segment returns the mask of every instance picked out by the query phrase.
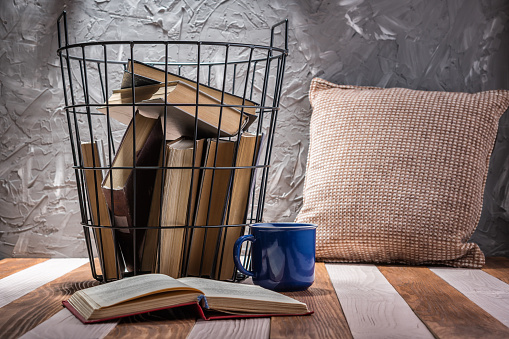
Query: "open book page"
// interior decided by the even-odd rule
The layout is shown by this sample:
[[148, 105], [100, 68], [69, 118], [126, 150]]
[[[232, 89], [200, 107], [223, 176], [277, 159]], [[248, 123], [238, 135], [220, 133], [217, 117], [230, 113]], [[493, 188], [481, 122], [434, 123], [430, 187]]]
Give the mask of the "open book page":
[[[210, 307], [217, 310], [247, 312], [257, 312], [264, 311], [268, 313], [277, 313], [275, 309], [270, 308], [285, 304], [288, 311], [298, 313], [304, 313], [308, 310], [306, 304], [284, 295], [258, 286], [235, 283], [190, 277], [178, 279], [179, 281], [202, 291], [206, 298]], [[233, 299], [237, 299], [241, 301], [238, 305], [233, 303]]]
[[97, 286], [76, 292], [84, 294], [86, 299], [91, 299], [101, 307], [106, 307], [151, 294], [175, 290], [182, 291], [192, 291], [204, 294], [195, 288], [188, 286], [181, 282], [163, 274], [149, 274], [126, 278], [117, 281]]

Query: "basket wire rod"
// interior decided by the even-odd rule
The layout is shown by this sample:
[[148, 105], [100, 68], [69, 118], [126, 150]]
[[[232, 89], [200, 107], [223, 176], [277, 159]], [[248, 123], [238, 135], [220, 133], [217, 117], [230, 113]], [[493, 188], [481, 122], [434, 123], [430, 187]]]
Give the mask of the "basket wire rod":
[[[276, 79], [275, 87], [274, 92], [273, 105], [278, 104], [280, 99], [279, 97], [281, 92], [282, 82], [283, 73], [279, 71], [282, 63], [284, 63], [284, 56], [283, 54], [282, 59], [278, 59], [278, 66], [277, 64], [278, 73]], [[270, 129], [271, 129], [269, 134], [271, 137], [269, 141], [269, 145], [267, 146], [268, 156], [267, 154], [269, 164], [271, 159], [272, 154], [272, 150], [273, 144], [278, 111], [272, 109]], [[266, 192], [267, 186], [266, 181], [267, 183], [269, 172], [269, 168], [264, 172], [265, 178], [265, 186], [262, 192], [262, 196], [261, 201], [265, 201]], [[259, 219], [262, 220], [264, 212], [262, 208], [259, 212], [261, 213]]]
[[[69, 110], [69, 99], [67, 89], [66, 78], [64, 68], [64, 58], [68, 75], [71, 101], [74, 106], [74, 94], [70, 69], [69, 54], [67, 49], [65, 58], [62, 53], [58, 53], [59, 57], [62, 80], [65, 108], [71, 144], [71, 148], [76, 177], [81, 217], [83, 223], [87, 220], [84, 202], [84, 193], [81, 189], [80, 172], [77, 166], [78, 164], [74, 137], [72, 131], [73, 130]], [[65, 34], [65, 44], [68, 45], [66, 14], [65, 10], [59, 17], [57, 21], [58, 38], [60, 47], [62, 46], [61, 31], [61, 24], [60, 20], [63, 18]], [[84, 230], [89, 260], [91, 264], [93, 278], [97, 279], [95, 272], [93, 259], [92, 246], [90, 246], [90, 238], [87, 230], [84, 226]], [[77, 111], [73, 108], [74, 113]]]
[[[133, 204], [134, 208], [133, 213], [133, 226], [138, 226], [137, 211], [137, 180], [138, 174], [136, 160], [136, 121], [135, 117], [136, 113], [136, 107], [135, 102], [136, 104], [134, 72], [131, 72], [131, 79], [132, 107], [132, 115], [133, 137], [132, 151], [133, 151], [132, 165], [133, 177]], [[134, 275], [137, 275], [138, 262], [137, 239], [137, 231], [136, 227], [133, 227], [132, 231], [133, 233], [133, 255], [133, 271]], [[134, 42], [131, 41], [129, 45], [130, 53], [130, 59], [134, 61]]]
[[[60, 64], [62, 76], [64, 97], [66, 108], [67, 121], [69, 130], [69, 135], [71, 143], [71, 148], [75, 171], [81, 215], [83, 224], [87, 222], [86, 207], [84, 193], [81, 188], [82, 186], [83, 178], [78, 168], [78, 164], [82, 165], [81, 161], [78, 161], [78, 156], [75, 151], [80, 148], [75, 145], [77, 144], [73, 136], [73, 129], [69, 112], [69, 99], [67, 93], [67, 88], [65, 80], [65, 76], [63, 58], [65, 58], [68, 78], [69, 82], [70, 95], [72, 104], [74, 107], [75, 103], [71, 69], [69, 59], [69, 52], [66, 48], [65, 53], [65, 57], [63, 57], [61, 52], [59, 52]], [[59, 45], [60, 47], [62, 42], [61, 35], [60, 21], [63, 17], [63, 21], [65, 36], [65, 45], [68, 46], [68, 32], [67, 27], [66, 12], [64, 11], [59, 17], [57, 21], [57, 26], [59, 41]], [[90, 245], [90, 238], [87, 230], [84, 226], [84, 231], [86, 240], [88, 253], [94, 279], [98, 278], [95, 272], [96, 272], [93, 259], [92, 247]], [[76, 110], [73, 106], [73, 113], [75, 125], [77, 126], [76, 115]], [[78, 133], [77, 128], [75, 133]]]
[[251, 100], [252, 100], [253, 94], [254, 84], [255, 82], [256, 68], [258, 61], [254, 61], [253, 70], [252, 80], [251, 84], [250, 99]]
[[97, 62], [96, 64], [98, 69], [98, 73], [100, 82], [100, 85], [103, 97], [103, 101], [106, 102], [106, 95], [105, 88], [103, 82], [101, 68], [101, 63]]
[[[188, 263], [189, 258], [191, 247], [190, 249], [193, 234], [195, 229], [188, 226], [196, 226], [196, 216], [197, 215], [193, 216], [191, 211], [193, 206], [193, 195], [189, 194], [188, 198], [184, 234], [184, 244], [189, 244], [189, 246], [184, 246], [184, 260], [183, 264], [181, 268], [181, 275], [184, 270], [187, 277]], [[196, 176], [196, 170], [195, 172], [196, 162], [197, 137], [198, 133], [198, 105], [196, 108], [196, 114], [194, 128], [193, 146], [192, 159], [191, 179], [189, 185], [190, 185], [189, 192], [192, 192], [195, 180], [199, 180]], [[197, 95], [199, 88], [199, 81], [197, 81]], [[179, 76], [181, 71], [181, 65], [179, 65]], [[197, 211], [197, 206], [193, 212], [196, 213]], [[200, 55], [199, 51], [197, 55]], [[166, 69], [168, 64], [166, 63]], [[199, 72], [199, 66], [198, 68], [198, 74]], [[200, 49], [200, 46], [197, 48]], [[209, 77], [210, 79], [210, 72]]]
[[235, 94], [235, 82], [237, 74], [237, 64], [232, 65], [234, 66], [232, 82], [232, 94]]
[[[226, 200], [227, 204], [226, 213], [226, 219], [223, 218], [222, 225], [229, 224], [229, 218], [231, 210], [232, 199], [231, 195], [236, 172], [235, 168], [231, 170], [230, 175], [229, 184], [230, 188], [227, 192]], [[244, 107], [242, 107], [238, 128], [239, 132], [234, 148], [234, 155], [232, 161], [232, 167], [236, 166], [240, 142], [242, 135], [242, 122], [245, 114]], [[252, 62], [254, 49], [250, 50], [249, 60], [247, 68], [243, 94], [243, 105], [245, 104], [245, 98], [247, 94], [249, 81], [250, 67]], [[226, 243], [226, 239], [228, 228], [224, 228], [224, 237], [222, 240], [223, 248], [222, 246], [219, 262], [219, 267], [218, 272], [221, 272], [224, 253], [224, 244]], [[225, 68], [223, 78], [222, 94], [221, 103], [223, 103], [225, 90], [226, 76], [226, 67], [228, 60], [228, 45], [227, 47], [225, 63]], [[214, 258], [217, 258], [218, 252], [220, 250], [221, 238], [223, 228], [221, 228], [218, 236]], [[215, 272], [217, 261], [213, 262], [213, 272]]]
[[[264, 206], [264, 201], [263, 197], [265, 196], [264, 192], [266, 189], [267, 184], [263, 182], [266, 180], [267, 176], [266, 174], [268, 169], [265, 166], [263, 169], [261, 179], [262, 177], [260, 190], [258, 198], [258, 208], [257, 212], [256, 221], [261, 221], [262, 213]], [[265, 75], [266, 80], [269, 75], [271, 64], [272, 50], [268, 50], [267, 53]], [[263, 85], [261, 101], [261, 105], [265, 107], [266, 96], [267, 98], [268, 85], [268, 81], [265, 81]], [[269, 165], [270, 163], [268, 160], [268, 149], [269, 145], [267, 145], [265, 154], [264, 165]], [[271, 35], [271, 44], [273, 39]], [[259, 124], [263, 123], [259, 120]], [[269, 134], [271, 130], [269, 127]], [[271, 124], [272, 122], [272, 116], [271, 118]], [[270, 143], [268, 140], [268, 144]]]
[[60, 29], [61, 24], [61, 20], [63, 19], [63, 23], [65, 36], [64, 35], [65, 41], [65, 46], [68, 46], [68, 35], [67, 24], [66, 11], [63, 11], [59, 17], [57, 19], [58, 42], [59, 48], [62, 48], [61, 28]]
[[[160, 196], [159, 217], [158, 244], [161, 244], [162, 233], [160, 228], [163, 224], [162, 216], [163, 214], [164, 192], [166, 177], [168, 169], [166, 169], [167, 155], [166, 138], [165, 136], [163, 140], [162, 161], [162, 166], [166, 167], [162, 171]], [[167, 85], [168, 81], [168, 42], [165, 45], [165, 96], [164, 94], [165, 102], [163, 120], [163, 135], [166, 136], [167, 128], [167, 101], [168, 89]], [[156, 266], [157, 270], [160, 266], [161, 252], [161, 245], [159, 247]]]
[[[80, 168], [84, 168], [83, 159], [83, 155], [81, 151], [81, 139], [79, 131], [78, 120], [77, 122], [76, 114], [74, 114], [74, 120], [76, 135], [76, 147], [80, 164]], [[83, 212], [89, 211], [90, 215], [90, 218], [86, 218], [82, 221], [87, 225], [91, 223], [92, 217], [91, 210], [94, 206], [89, 206], [87, 195], [83, 189], [81, 199], [83, 199], [82, 204], [85, 208]], [[77, 62], [79, 62], [83, 93], [85, 102], [87, 102], [88, 98], [86, 88], [86, 83], [83, 71], [82, 62], [85, 58], [84, 48], [82, 48], [82, 59]], [[84, 226], [84, 231], [86, 234], [88, 242], [86, 247], [90, 249], [89, 257], [93, 259], [93, 254], [90, 237], [90, 231]], [[85, 183], [85, 177], [84, 170], [79, 170], [79, 176], [81, 183]], [[90, 266], [94, 273], [95, 271], [94, 278], [97, 279], [101, 278], [96, 274], [95, 262]], [[87, 108], [87, 113], [90, 113], [89, 108]], [[90, 209], [86, 209], [86, 205], [90, 207]], [[102, 269], [104, 269], [101, 262], [100, 263]], [[92, 133], [91, 138], [94, 137]], [[73, 102], [74, 100], [74, 94], [73, 96]], [[84, 185], [79, 185], [82, 187]], [[93, 139], [90, 140], [93, 142]]]
[[207, 85], [210, 86], [211, 80], [211, 73], [212, 65], [208, 65], [208, 78]]
[[[196, 137], [198, 129], [199, 113], [199, 101], [200, 79], [201, 48], [201, 44], [202, 43], [198, 42], [197, 47], [197, 72], [196, 89], [195, 104], [196, 102], [195, 110], [194, 143], [194, 149], [196, 148]], [[183, 269], [186, 277], [188, 275], [189, 263], [189, 259], [191, 248], [191, 244], [193, 243], [194, 229], [192, 227], [189, 237], [189, 246], [188, 250], [184, 258]], [[196, 215], [198, 211], [199, 206], [197, 205], [194, 212], [195, 216], [194, 215], [193, 225], [196, 225]], [[189, 217], [191, 198], [191, 193], [188, 199], [188, 215]], [[195, 153], [195, 149], [193, 152], [193, 163], [194, 165]], [[204, 242], [205, 246], [206, 234], [207, 230], [205, 229]], [[200, 263], [199, 276], [201, 274], [202, 267]], [[181, 71], [181, 67], [179, 65], [179, 76]], [[187, 231], [185, 235], [187, 239]], [[185, 244], [188, 244], [186, 239]], [[186, 217], [187, 221], [190, 220]], [[184, 246], [187, 248], [188, 246]], [[199, 203], [199, 196], [198, 201]]]
[[284, 31], [285, 29], [285, 36], [284, 34], [285, 40], [285, 50], [287, 54], [288, 48], [288, 19], [286, 19], [282, 21], [278, 23], [277, 23], [271, 27], [271, 36], [270, 45], [273, 49], [274, 45], [274, 36], [275, 28], [284, 24], [285, 26]]
[[[233, 180], [235, 169], [230, 170], [229, 188], [227, 194], [225, 198], [225, 203], [228, 202], [228, 208], [225, 219], [224, 211], [223, 213], [221, 223], [223, 225], [229, 224], [229, 218], [231, 202], [231, 198], [230, 195], [233, 188]], [[229, 57], [230, 44], [225, 46], [225, 56], [223, 74], [222, 91], [221, 100], [221, 104], [225, 103], [224, 102], [224, 95], [226, 88], [227, 68]], [[225, 244], [226, 234], [228, 227], [223, 227], [219, 229], [219, 234], [217, 235], [215, 252], [213, 257], [217, 259], [223, 231], [224, 230], [224, 238], [222, 243]], [[234, 146], [234, 155], [232, 161], [232, 167], [236, 166], [235, 165], [238, 152], [238, 146], [242, 133], [241, 128], [243, 115], [241, 111], [241, 117], [239, 121], [239, 134]], [[218, 280], [221, 276], [222, 262], [223, 258], [224, 246], [220, 256], [219, 261]], [[213, 261], [211, 276], [216, 272], [217, 260]]]
[[[83, 65], [80, 61], [80, 68], [82, 76], [82, 85], [84, 93], [84, 97], [87, 113], [87, 119], [90, 138], [90, 141], [92, 145], [92, 160], [94, 180], [94, 184], [96, 185], [98, 179], [95, 169], [97, 166], [95, 159], [95, 150], [93, 146], [95, 142], [94, 132], [92, 126], [92, 121], [90, 113], [89, 101], [88, 82], [88, 78], [86, 60], [85, 49], [83, 46], [82, 51], [82, 55]], [[100, 264], [103, 280], [104, 281], [106, 280], [105, 269], [105, 262], [102, 239], [100, 235], [102, 231], [100, 228], [95, 234], [96, 241], [99, 249], [98, 254], [100, 258], [99, 262]], [[96, 208], [97, 218], [97, 225], [96, 226], [100, 224], [101, 217], [99, 209], [99, 201], [98, 196], [99, 192], [95, 189], [96, 206], [90, 206], [90, 213], [93, 208]], [[94, 213], [91, 213], [90, 217], [91, 224], [95, 224], [95, 223], [92, 217]], [[81, 142], [78, 146], [79, 152], [81, 152]], [[80, 172], [85, 176], [85, 169]], [[89, 203], [90, 205], [90, 198]]]
[[[219, 139], [222, 120], [222, 108], [221, 106], [219, 117], [217, 130], [218, 130], [216, 138], [216, 145], [214, 153], [213, 167], [212, 171], [211, 184], [209, 192], [209, 197], [208, 201], [206, 222], [205, 225], [209, 225], [211, 205], [212, 201], [212, 194], [214, 186], [217, 162], [217, 157], [219, 146]], [[201, 44], [198, 45], [197, 76], [196, 106], [196, 121], [198, 118], [199, 98], [200, 70], [200, 64], [201, 60], [200, 55]], [[208, 238], [208, 228], [204, 228], [203, 242], [201, 251], [202, 257], [200, 261], [199, 272], [198, 276], [202, 276], [205, 250]], [[211, 271], [211, 276], [213, 274]], [[223, 103], [223, 101], [220, 102]]]
[[[110, 175], [110, 182], [112, 182], [111, 171], [113, 155], [115, 152], [114, 140], [113, 139], [110, 116], [109, 98], [107, 95], [105, 100], [106, 106], [106, 112], [107, 134], [109, 135], [108, 148], [108, 168], [107, 175]], [[114, 245], [114, 251], [116, 275], [117, 279], [123, 278], [123, 273], [120, 265], [121, 255], [118, 244], [117, 232], [113, 230], [111, 231]], [[107, 48], [106, 44], [103, 44], [104, 67], [105, 79], [104, 78], [105, 93], [109, 93], [108, 67], [107, 56]], [[113, 197], [111, 200], [113, 201]]]

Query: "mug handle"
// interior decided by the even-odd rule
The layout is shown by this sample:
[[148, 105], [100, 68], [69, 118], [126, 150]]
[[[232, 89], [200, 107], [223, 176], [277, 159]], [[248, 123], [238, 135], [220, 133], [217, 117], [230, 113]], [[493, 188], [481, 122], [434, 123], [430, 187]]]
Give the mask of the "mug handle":
[[243, 241], [250, 241], [254, 243], [255, 239], [253, 235], [244, 235], [236, 240], [233, 249], [234, 263], [237, 269], [242, 273], [248, 276], [254, 277], [254, 272], [246, 270], [242, 264], [240, 260], [240, 253]]

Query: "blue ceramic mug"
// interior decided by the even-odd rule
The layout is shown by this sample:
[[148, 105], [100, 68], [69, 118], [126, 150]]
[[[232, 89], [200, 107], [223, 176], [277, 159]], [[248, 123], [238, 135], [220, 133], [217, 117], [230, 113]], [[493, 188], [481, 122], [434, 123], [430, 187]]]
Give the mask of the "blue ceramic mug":
[[[251, 225], [251, 234], [243, 236], [236, 240], [233, 251], [235, 265], [240, 272], [252, 278], [254, 284], [276, 291], [292, 291], [305, 290], [314, 283], [316, 225], [300, 223], [259, 223]], [[252, 247], [251, 257], [252, 263], [252, 271], [248, 271], [241, 263], [240, 256], [243, 241], [252, 241]]]

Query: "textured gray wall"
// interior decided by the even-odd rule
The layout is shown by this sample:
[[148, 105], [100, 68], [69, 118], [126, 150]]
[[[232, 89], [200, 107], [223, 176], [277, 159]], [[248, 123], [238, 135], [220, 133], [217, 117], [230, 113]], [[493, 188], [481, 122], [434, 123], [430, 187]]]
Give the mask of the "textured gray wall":
[[[98, 40], [180, 39], [229, 41], [268, 44], [269, 27], [283, 18], [290, 19], [290, 54], [285, 75], [285, 83], [274, 148], [273, 163], [264, 216], [266, 220], [293, 220], [301, 205], [308, 144], [308, 125], [311, 112], [307, 98], [309, 82], [313, 76], [344, 84], [471, 92], [498, 88], [509, 89], [509, 3], [504, 0], [483, 1], [471, 0], [442, 1], [434, 0], [350, 0], [326, 1], [284, 0], [190, 1], [105, 0], [83, 1], [28, 0], [24, 1], [2, 0], [0, 4], [0, 184], [0, 256], [85, 256], [85, 247], [81, 226], [65, 116], [61, 108], [63, 102], [58, 60], [55, 52], [57, 47], [55, 22], [62, 9], [68, 9], [71, 42]], [[502, 119], [486, 189], [484, 209], [479, 227], [474, 237], [486, 254], [509, 255], [509, 203], [507, 199], [509, 176], [509, 120], [507, 113]]]

